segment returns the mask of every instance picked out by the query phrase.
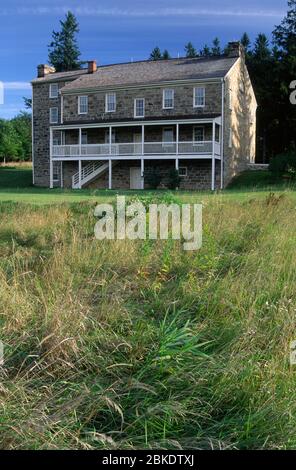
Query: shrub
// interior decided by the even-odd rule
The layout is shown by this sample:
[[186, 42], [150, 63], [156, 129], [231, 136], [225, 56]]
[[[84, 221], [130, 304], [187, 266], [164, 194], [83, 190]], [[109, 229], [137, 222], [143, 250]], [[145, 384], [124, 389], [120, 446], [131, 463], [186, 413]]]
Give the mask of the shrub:
[[289, 175], [289, 177], [294, 179], [296, 176], [296, 151], [289, 151], [289, 152], [277, 155], [271, 159], [269, 167], [270, 171], [277, 176]]
[[179, 173], [176, 169], [171, 169], [169, 173], [169, 181], [168, 185], [169, 189], [173, 190], [177, 189], [180, 185], [180, 181], [181, 179]]
[[148, 185], [150, 189], [157, 189], [161, 182], [161, 175], [158, 173], [156, 168], [155, 167], [151, 167], [153, 168], [147, 169], [144, 173], [144, 177], [145, 181]]

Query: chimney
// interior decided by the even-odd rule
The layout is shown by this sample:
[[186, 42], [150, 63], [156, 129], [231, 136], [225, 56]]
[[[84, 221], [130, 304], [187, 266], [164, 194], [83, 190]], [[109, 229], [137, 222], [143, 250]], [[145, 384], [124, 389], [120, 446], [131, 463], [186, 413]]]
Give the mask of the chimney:
[[236, 57], [240, 57], [244, 56], [244, 48], [240, 42], [238, 41], [234, 42], [229, 42], [227, 48], [227, 56], [230, 57], [234, 58]]
[[40, 64], [42, 65], [38, 65], [37, 69], [38, 75], [37, 73], [38, 78], [40, 78], [44, 77], [49, 74], [54, 73], [55, 73], [55, 68], [50, 66], [46, 64]]
[[88, 61], [88, 73], [91, 74], [96, 72], [97, 70], [97, 64], [95, 60], [90, 60], [92, 61]]

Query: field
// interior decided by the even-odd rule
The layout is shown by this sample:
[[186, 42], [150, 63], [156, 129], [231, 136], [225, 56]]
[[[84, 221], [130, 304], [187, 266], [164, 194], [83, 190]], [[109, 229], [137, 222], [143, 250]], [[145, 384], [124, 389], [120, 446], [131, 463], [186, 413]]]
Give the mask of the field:
[[[98, 201], [114, 202], [116, 193], [111, 191], [67, 191], [30, 188], [30, 169], [5, 168], [0, 171], [0, 338], [4, 344], [4, 364], [0, 371], [0, 449], [7, 449], [280, 449], [296, 449], [296, 372], [289, 362], [289, 343], [296, 338], [296, 244], [295, 191], [272, 180], [268, 173], [259, 175], [255, 182], [248, 173], [236, 181], [232, 188], [222, 193], [144, 192], [142, 198], [146, 202], [203, 202], [203, 247], [198, 252], [185, 252], [179, 241], [96, 241], [92, 232], [96, 221], [92, 212]], [[135, 193], [127, 192], [128, 197], [137, 197]]]

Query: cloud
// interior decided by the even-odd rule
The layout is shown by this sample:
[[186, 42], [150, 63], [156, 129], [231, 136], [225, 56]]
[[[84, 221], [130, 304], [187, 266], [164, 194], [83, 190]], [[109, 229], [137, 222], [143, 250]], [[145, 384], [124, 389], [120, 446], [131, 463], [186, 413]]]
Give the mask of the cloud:
[[157, 17], [193, 17], [210, 16], [261, 18], [269, 17], [274, 18], [278, 18], [285, 15], [285, 11], [272, 9], [268, 10], [258, 9], [214, 9], [192, 8], [181, 7], [179, 8], [156, 8], [152, 9], [138, 8], [129, 8], [125, 9], [117, 8], [89, 7], [71, 7], [64, 6], [54, 7], [22, 7], [14, 9], [4, 8], [0, 8], [0, 16], [13, 15], [61, 15], [70, 10], [74, 12], [77, 16], [120, 17], [134, 17], [138, 18]]
[[4, 88], [4, 90], [31, 90], [31, 86], [30, 83], [26, 82], [3, 82]]

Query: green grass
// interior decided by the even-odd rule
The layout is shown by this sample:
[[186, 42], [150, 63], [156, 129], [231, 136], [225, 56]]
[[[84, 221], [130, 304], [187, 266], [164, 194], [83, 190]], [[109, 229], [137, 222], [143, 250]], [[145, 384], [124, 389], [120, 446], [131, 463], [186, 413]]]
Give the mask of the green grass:
[[[18, 189], [0, 187], [0, 338], [5, 344], [5, 364], [0, 370], [0, 449], [133, 449], [146, 448], [181, 449], [296, 449], [296, 377], [294, 368], [289, 364], [289, 342], [295, 338], [296, 278], [295, 236], [296, 230], [294, 191], [230, 190], [222, 194], [150, 192], [140, 193], [145, 202], [179, 202], [203, 200], [203, 246], [199, 252], [184, 252], [179, 241], [96, 241], [93, 235], [94, 223], [93, 208], [98, 200], [114, 198], [115, 192], [60, 192], [25, 187]], [[3, 201], [3, 194], [14, 195], [15, 199]], [[53, 202], [60, 197], [59, 205]]]

